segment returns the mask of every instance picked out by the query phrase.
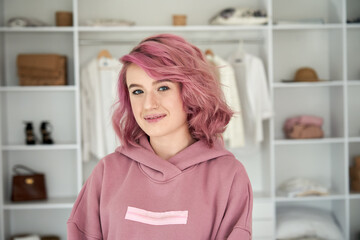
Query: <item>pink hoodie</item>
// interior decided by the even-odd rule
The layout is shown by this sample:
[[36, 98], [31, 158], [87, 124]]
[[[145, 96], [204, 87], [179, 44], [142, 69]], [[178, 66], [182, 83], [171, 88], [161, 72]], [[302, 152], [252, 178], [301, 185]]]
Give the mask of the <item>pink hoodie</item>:
[[145, 135], [140, 140], [139, 147], [118, 147], [114, 153], [108, 155], [99, 162], [86, 182], [75, 203], [70, 217], [68, 221], [68, 240], [76, 240], [84, 239], [134, 240], [154, 239], [159, 240], [204, 240], [215, 239], [246, 240], [251, 239], [252, 207], [252, 190], [250, 182], [244, 167], [229, 151], [225, 150], [220, 141], [216, 142], [213, 148], [209, 149], [203, 141], [197, 141], [168, 160], [163, 160], [155, 154]]

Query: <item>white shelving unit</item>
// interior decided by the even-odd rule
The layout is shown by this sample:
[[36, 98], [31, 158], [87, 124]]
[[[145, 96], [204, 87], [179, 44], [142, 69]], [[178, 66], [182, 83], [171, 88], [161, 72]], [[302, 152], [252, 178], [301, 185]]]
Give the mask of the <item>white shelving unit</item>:
[[[57, 2], [36, 1], [32, 3], [24, 1], [0, 1], [0, 49], [1, 53], [0, 100], [1, 117], [0, 158], [1, 186], [0, 201], [1, 205], [0, 222], [0, 239], [10, 239], [11, 235], [24, 233], [55, 234], [66, 240], [66, 222], [77, 195], [82, 185], [82, 177], [80, 131], [78, 68], [78, 57], [77, 34], [74, 27], [12, 28], [6, 27], [6, 21], [10, 18], [16, 16], [36, 17], [55, 26], [55, 12], [59, 10], [72, 11], [76, 19], [76, 7], [77, 3], [70, 0]], [[16, 69], [16, 58], [19, 53], [57, 53], [67, 56], [68, 86], [60, 86], [26, 87], [18, 86], [18, 79]], [[24, 164], [40, 172], [44, 172], [46, 177], [48, 200], [28, 203], [14, 203], [10, 201], [12, 168], [16, 164]], [[55, 141], [55, 145], [44, 145], [38, 144], [34, 146], [25, 145], [24, 120], [33, 122], [35, 135], [41, 140], [39, 127], [40, 121], [49, 120], [54, 127], [52, 136]]]
[[[350, 192], [348, 170], [354, 156], [360, 155], [360, 56], [360, 24], [346, 24], [347, 19], [360, 17], [360, 2], [356, 0], [321, 0], [317, 1], [275, 0], [178, 1], [114, 1], [78, 0], [50, 1], [0, 0], [0, 210], [0, 239], [4, 240], [17, 233], [34, 232], [41, 234], [56, 234], [66, 240], [66, 222], [75, 199], [92, 166], [82, 164], [81, 155], [79, 88], [80, 67], [96, 56], [100, 50], [107, 48], [116, 58], [130, 51], [136, 42], [152, 34], [167, 32], [181, 35], [204, 50], [210, 48], [225, 59], [237, 48], [237, 43], [221, 44], [216, 40], [233, 39], [256, 39], [253, 43], [245, 43], [245, 50], [260, 57], [265, 64], [274, 108], [274, 118], [264, 122], [264, 141], [257, 152], [250, 155], [240, 149], [230, 149], [246, 167], [252, 182], [254, 193], [253, 230], [254, 239], [276, 239], [276, 212], [283, 206], [311, 206], [330, 210], [341, 227], [345, 239], [355, 240], [360, 231], [360, 194]], [[57, 87], [19, 87], [16, 72], [16, 57], [18, 53], [42, 53], [54, 52], [68, 56], [68, 85]], [[47, 179], [49, 200], [30, 203], [11, 203], [10, 198], [12, 167], [19, 162], [46, 173]], [[261, 26], [208, 26], [208, 20], [222, 9], [231, 6], [249, 7], [265, 10], [269, 17], [269, 23]], [[282, 126], [286, 118], [301, 114], [313, 114], [324, 118], [324, 139], [289, 140], [284, 137]], [[323, 197], [286, 198], [277, 195], [276, 189], [285, 180], [292, 177], [309, 177], [331, 187], [331, 194]], [[7, 28], [5, 23], [9, 18], [17, 16], [34, 17], [55, 25], [55, 11], [73, 11], [74, 27]], [[40, 137], [38, 127], [41, 120], [50, 120], [54, 127], [53, 137], [57, 144], [50, 146], [24, 146], [24, 119], [34, 121], [35, 133]], [[322, 81], [314, 83], [282, 83], [282, 79], [292, 79], [296, 70], [304, 65], [314, 68]], [[135, 27], [85, 27], [85, 21], [97, 18], [121, 18], [137, 22]], [[188, 26], [176, 27], [171, 26], [171, 15], [183, 13], [188, 15]], [[296, 24], [290, 21], [322, 19], [324, 24]], [[276, 24], [281, 21], [288, 21], [288, 24]]]

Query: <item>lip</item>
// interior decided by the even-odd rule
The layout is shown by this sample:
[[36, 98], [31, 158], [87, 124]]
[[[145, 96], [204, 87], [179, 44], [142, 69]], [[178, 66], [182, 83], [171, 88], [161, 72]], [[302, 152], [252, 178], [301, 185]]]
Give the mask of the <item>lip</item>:
[[149, 123], [153, 123], [157, 122], [161, 120], [165, 117], [166, 117], [166, 114], [150, 114], [152, 115], [147, 115], [143, 118]]

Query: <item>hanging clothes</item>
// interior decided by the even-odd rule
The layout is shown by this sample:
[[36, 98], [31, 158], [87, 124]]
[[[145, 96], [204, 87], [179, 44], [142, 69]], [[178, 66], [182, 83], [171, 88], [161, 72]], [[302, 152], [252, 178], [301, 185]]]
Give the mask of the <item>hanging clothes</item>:
[[112, 110], [111, 108], [116, 98], [116, 93], [118, 76], [122, 66], [120, 62], [117, 59], [102, 57], [99, 59], [92, 59], [86, 66], [82, 68], [80, 82], [82, 125], [82, 145], [83, 161], [87, 162], [93, 157], [100, 160], [104, 156], [113, 152], [118, 145], [116, 139], [116, 135], [112, 127], [111, 116], [112, 118]]
[[253, 55], [247, 53], [243, 51], [242, 46], [240, 46], [228, 59], [232, 67], [233, 65], [238, 87], [241, 103], [244, 125], [245, 147], [255, 147], [264, 140], [263, 131], [263, 120], [271, 118], [273, 113], [269, 90], [268, 91], [267, 80], [264, 66], [261, 59]]
[[227, 147], [232, 148], [236, 148], [244, 146], [244, 133], [242, 116], [241, 109], [240, 98], [238, 93], [238, 89], [235, 76], [234, 70], [230, 64], [226, 61], [220, 57], [216, 55], [207, 54], [206, 56], [209, 61], [213, 64], [218, 67], [219, 77], [225, 97], [226, 102], [228, 105], [235, 113], [231, 119], [223, 135], [224, 141]]

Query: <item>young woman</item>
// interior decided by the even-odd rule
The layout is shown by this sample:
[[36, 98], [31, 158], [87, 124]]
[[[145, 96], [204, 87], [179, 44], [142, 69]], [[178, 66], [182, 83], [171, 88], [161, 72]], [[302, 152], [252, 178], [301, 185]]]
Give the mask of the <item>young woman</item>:
[[146, 38], [128, 54], [121, 58], [123, 64], [118, 83], [118, 105], [113, 116], [113, 125], [122, 145], [113, 153], [104, 157], [97, 165], [86, 182], [77, 199], [68, 222], [68, 240], [91, 239], [127, 240], [138, 239], [170, 240], [174, 239], [189, 240], [229, 239], [244, 240], [251, 239], [252, 205], [252, 191], [249, 179], [243, 166], [224, 146], [221, 136], [233, 113], [226, 104], [214, 67], [208, 63], [200, 50], [179, 36], [167, 34], [162, 34]]

